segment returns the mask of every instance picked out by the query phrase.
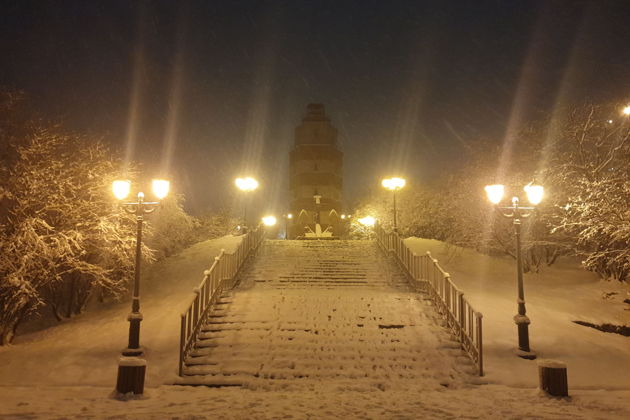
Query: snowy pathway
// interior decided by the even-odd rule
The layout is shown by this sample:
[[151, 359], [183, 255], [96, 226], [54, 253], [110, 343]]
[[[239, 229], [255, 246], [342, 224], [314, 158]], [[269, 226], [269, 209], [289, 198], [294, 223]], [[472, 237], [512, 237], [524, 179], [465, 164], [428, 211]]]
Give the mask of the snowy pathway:
[[265, 248], [245, 274], [240, 288], [235, 290], [212, 315], [199, 343], [188, 362], [184, 383], [214, 385], [241, 385], [251, 389], [292, 389], [320, 382], [355, 390], [370, 389], [406, 388], [410, 383], [423, 384], [429, 389], [458, 386], [471, 378], [472, 365], [443, 329], [432, 308], [422, 295], [408, 290], [398, 271], [385, 260], [373, 242], [361, 241], [310, 242], [306, 241], [267, 241]]

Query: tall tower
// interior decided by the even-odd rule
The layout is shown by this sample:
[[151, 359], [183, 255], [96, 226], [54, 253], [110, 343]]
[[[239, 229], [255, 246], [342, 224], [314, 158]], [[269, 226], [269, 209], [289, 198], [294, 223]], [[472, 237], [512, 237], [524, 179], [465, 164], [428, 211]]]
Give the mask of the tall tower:
[[306, 237], [313, 237], [314, 233], [321, 231], [323, 236], [340, 236], [340, 220], [342, 193], [342, 172], [343, 154], [337, 147], [337, 129], [331, 125], [330, 119], [326, 116], [324, 105], [320, 104], [308, 104], [307, 113], [302, 122], [295, 130], [295, 144], [290, 153], [290, 206], [293, 216], [293, 222], [289, 229], [289, 238]]

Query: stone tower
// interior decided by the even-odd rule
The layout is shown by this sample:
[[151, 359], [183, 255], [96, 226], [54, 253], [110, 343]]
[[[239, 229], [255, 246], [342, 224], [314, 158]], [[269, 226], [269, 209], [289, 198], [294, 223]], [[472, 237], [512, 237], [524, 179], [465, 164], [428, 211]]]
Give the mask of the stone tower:
[[295, 130], [295, 144], [290, 153], [290, 207], [293, 217], [288, 234], [289, 238], [294, 239], [300, 237], [337, 237], [341, 235], [340, 230], [341, 226], [340, 221], [342, 193], [342, 170], [343, 154], [337, 147], [337, 129], [331, 125], [330, 119], [326, 116], [324, 105], [320, 104], [308, 104], [307, 113], [302, 122]]

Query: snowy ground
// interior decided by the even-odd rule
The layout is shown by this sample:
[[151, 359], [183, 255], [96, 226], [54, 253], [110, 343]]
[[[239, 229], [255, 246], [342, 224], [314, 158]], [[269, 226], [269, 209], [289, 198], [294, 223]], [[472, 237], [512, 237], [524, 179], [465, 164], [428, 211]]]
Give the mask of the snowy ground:
[[[561, 360], [567, 364], [569, 389], [630, 389], [630, 337], [600, 331], [573, 323], [574, 319], [599, 324], [630, 325], [630, 310], [623, 300], [629, 297], [630, 288], [617, 282], [601, 281], [593, 274], [580, 269], [576, 262], [564, 260], [551, 267], [544, 267], [539, 274], [525, 274], [524, 283], [527, 314], [531, 320], [529, 331], [531, 348], [541, 358]], [[514, 351], [517, 346], [517, 330], [512, 318], [517, 313], [517, 299], [515, 264], [514, 259], [490, 257], [467, 250], [448, 248], [438, 241], [410, 238], [405, 241], [416, 253], [430, 251], [464, 292], [471, 304], [484, 315], [484, 348], [487, 382], [520, 387], [536, 387], [538, 380], [536, 362], [514, 357]]]
[[[92, 311], [74, 319], [42, 331], [17, 337], [13, 345], [5, 348], [0, 347], [0, 386], [25, 385], [29, 386], [50, 385], [67, 385], [114, 386], [116, 379], [116, 362], [121, 349], [127, 346], [128, 330], [127, 316], [130, 311], [130, 303], [124, 303]], [[191, 247], [178, 255], [156, 263], [145, 270], [141, 284], [141, 308], [144, 318], [141, 324], [141, 344], [144, 348], [149, 364], [147, 379], [147, 386], [157, 386], [176, 377], [179, 337], [179, 316], [192, 296], [192, 290], [201, 282], [204, 269], [208, 268], [223, 247], [228, 252], [239, 244], [241, 238], [228, 236], [220, 239], [202, 242]]]
[[97, 418], [135, 419], [194, 418], [405, 418], [562, 418], [593, 419], [630, 418], [630, 339], [573, 324], [570, 320], [579, 319], [593, 322], [628, 323], [622, 304], [610, 304], [602, 298], [602, 291], [613, 288], [617, 293], [628, 293], [626, 289], [599, 282], [589, 274], [573, 268], [552, 268], [539, 275], [526, 277], [527, 309], [532, 321], [530, 332], [532, 348], [543, 357], [560, 359], [568, 363], [571, 399], [552, 399], [536, 391], [537, 380], [536, 363], [519, 359], [512, 354], [517, 331], [511, 320], [516, 308], [513, 262], [464, 251], [449, 261], [440, 242], [409, 238], [408, 243], [418, 252], [432, 250], [475, 306], [484, 313], [487, 384], [462, 383], [451, 389], [426, 381], [408, 382], [404, 389], [349, 389], [347, 383], [323, 382], [298, 391], [234, 389], [172, 386], [177, 365], [178, 316], [206, 267], [221, 248], [234, 248], [239, 239], [228, 237], [199, 244], [147, 270], [142, 291], [142, 311], [144, 315], [141, 342], [145, 346], [148, 363], [147, 389], [144, 398], [125, 402], [112, 399], [118, 351], [126, 344], [128, 305], [118, 305], [88, 314], [50, 329], [18, 337], [14, 345], [0, 350], [0, 419]]

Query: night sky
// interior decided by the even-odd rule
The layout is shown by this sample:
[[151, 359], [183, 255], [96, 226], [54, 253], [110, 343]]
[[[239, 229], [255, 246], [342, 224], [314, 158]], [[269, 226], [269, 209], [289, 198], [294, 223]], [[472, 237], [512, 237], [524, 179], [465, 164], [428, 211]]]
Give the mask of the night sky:
[[130, 158], [144, 162], [148, 173], [166, 172], [175, 182], [176, 188], [186, 194], [188, 208], [195, 211], [230, 203], [234, 177], [251, 173], [260, 179], [265, 206], [282, 212], [287, 192], [288, 153], [293, 141], [293, 132], [310, 102], [322, 102], [339, 132], [340, 145], [345, 154], [345, 190], [348, 201], [355, 199], [386, 175], [400, 174], [418, 182], [428, 182], [454, 166], [470, 141], [485, 137], [501, 143], [521, 122], [544, 117], [556, 108], [585, 101], [620, 101], [630, 98], [630, 1], [298, 1], [275, 2], [223, 1], [176, 2], [80, 1], [30, 2], [17, 0], [0, 2], [0, 85], [26, 90], [33, 107], [48, 117], [65, 122], [66, 127], [101, 135]]

